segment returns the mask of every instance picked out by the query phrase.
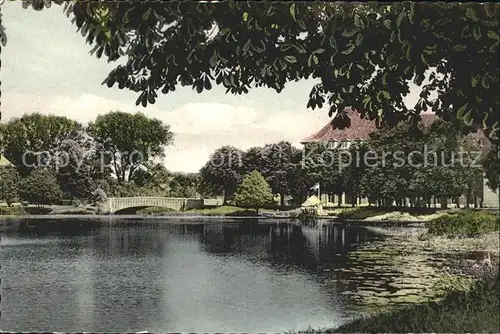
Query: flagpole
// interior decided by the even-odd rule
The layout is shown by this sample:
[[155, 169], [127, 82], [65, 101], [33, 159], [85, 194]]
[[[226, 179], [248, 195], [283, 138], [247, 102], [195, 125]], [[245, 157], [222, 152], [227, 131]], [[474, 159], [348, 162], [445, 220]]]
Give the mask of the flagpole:
[[321, 202], [321, 197], [320, 186], [320, 182], [318, 182], [318, 197], [320, 200]]

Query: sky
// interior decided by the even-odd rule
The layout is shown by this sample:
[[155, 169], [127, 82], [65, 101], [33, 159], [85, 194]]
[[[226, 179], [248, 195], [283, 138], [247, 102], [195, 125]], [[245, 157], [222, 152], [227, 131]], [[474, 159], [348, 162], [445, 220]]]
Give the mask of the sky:
[[[291, 83], [279, 94], [269, 88], [255, 88], [245, 95], [235, 95], [225, 94], [225, 88], [214, 85], [213, 89], [199, 94], [187, 87], [179, 87], [173, 92], [159, 96], [156, 103], [143, 108], [134, 105], [139, 93], [101, 85], [106, 76], [117, 65], [89, 55], [90, 47], [63, 13], [63, 7], [55, 5], [39, 12], [30, 9], [23, 9], [20, 2], [7, 2], [2, 5], [3, 22], [8, 38], [7, 46], [2, 48], [1, 89], [2, 122], [22, 115], [36, 112], [68, 117], [84, 124], [95, 119], [97, 115], [116, 110], [127, 112], [141, 111], [149, 117], [157, 118], [169, 125], [174, 133], [174, 143], [166, 148], [165, 166], [171, 171], [196, 172], [207, 162], [211, 153], [223, 145], [231, 145], [244, 150], [252, 147], [285, 140], [300, 148], [300, 140], [321, 129], [329, 120], [327, 108], [312, 110], [306, 108], [310, 90], [315, 82], [310, 80]], [[413, 105], [418, 97], [418, 89], [411, 85], [411, 92], [406, 100]]]

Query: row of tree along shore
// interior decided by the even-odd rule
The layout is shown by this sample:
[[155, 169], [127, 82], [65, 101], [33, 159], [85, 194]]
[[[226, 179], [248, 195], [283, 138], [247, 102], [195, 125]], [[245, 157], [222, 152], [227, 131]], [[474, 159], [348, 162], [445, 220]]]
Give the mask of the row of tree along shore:
[[[452, 123], [439, 121], [426, 128], [418, 124], [403, 123], [391, 129], [382, 130], [372, 135], [370, 140], [352, 145], [348, 150], [332, 149], [322, 143], [299, 149], [284, 141], [251, 148], [245, 151], [229, 145], [217, 149], [198, 173], [172, 173], [159, 161], [165, 157], [165, 148], [173, 142], [174, 137], [169, 126], [157, 119], [149, 118], [141, 113], [127, 113], [115, 111], [99, 116], [86, 126], [65, 117], [36, 114], [25, 115], [1, 125], [3, 155], [13, 165], [0, 167], [2, 190], [1, 199], [10, 204], [20, 200], [36, 204], [87, 203], [94, 201], [95, 189], [100, 188], [111, 197], [144, 196], [155, 196], [197, 198], [224, 196], [224, 204], [236, 204], [253, 208], [269, 205], [278, 196], [277, 208], [298, 206], [311, 195], [310, 187], [320, 182], [323, 193], [347, 195], [354, 204], [357, 198], [364, 197], [373, 205], [388, 207], [395, 203], [402, 207], [409, 198], [411, 206], [431, 206], [431, 200], [442, 202], [445, 208], [448, 199], [465, 196], [468, 202], [475, 203], [481, 196], [483, 184], [483, 169], [472, 163], [476, 156], [470, 152], [478, 150]], [[358, 156], [365, 156], [367, 152], [378, 153], [379, 158], [385, 152], [401, 152], [400, 157], [390, 155], [369, 164]], [[455, 161], [460, 152], [461, 162]], [[428, 155], [429, 147], [435, 154]]]

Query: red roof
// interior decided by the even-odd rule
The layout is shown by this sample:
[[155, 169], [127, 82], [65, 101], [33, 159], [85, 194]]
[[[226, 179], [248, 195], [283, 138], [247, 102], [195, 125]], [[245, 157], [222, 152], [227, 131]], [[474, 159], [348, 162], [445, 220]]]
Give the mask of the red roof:
[[[349, 127], [343, 129], [333, 128], [331, 120], [320, 130], [314, 134], [300, 141], [303, 143], [330, 141], [342, 141], [359, 139], [364, 140], [368, 140], [371, 133], [378, 131], [375, 121], [376, 120], [362, 119], [358, 112], [350, 108], [346, 108], [345, 110], [350, 119], [351, 123]], [[421, 114], [422, 121], [426, 127], [427, 126], [433, 123], [437, 118], [434, 114]]]
[[[345, 128], [341, 130], [332, 126], [332, 121], [330, 121], [320, 130], [314, 134], [302, 140], [301, 143], [303, 144], [315, 142], [332, 141], [343, 141], [359, 139], [364, 140], [368, 140], [371, 133], [378, 131], [375, 121], [376, 120], [362, 119], [358, 112], [350, 108], [345, 109], [350, 119], [351, 123], [350, 127]], [[473, 132], [468, 135], [472, 140], [478, 142], [482, 140], [481, 150], [488, 151], [491, 147], [491, 142], [480, 128], [475, 132]], [[425, 127], [431, 126], [430, 125], [439, 118], [433, 113], [421, 113], [421, 120]]]

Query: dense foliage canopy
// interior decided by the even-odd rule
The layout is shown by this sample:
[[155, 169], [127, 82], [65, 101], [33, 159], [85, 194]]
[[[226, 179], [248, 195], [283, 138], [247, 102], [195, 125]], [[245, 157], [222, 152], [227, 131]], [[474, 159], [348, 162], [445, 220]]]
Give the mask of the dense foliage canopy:
[[285, 196], [291, 194], [291, 190], [295, 184], [290, 181], [294, 178], [293, 173], [296, 172], [296, 168], [300, 163], [302, 156], [301, 151], [291, 145], [289, 142], [281, 141], [281, 142], [264, 145], [263, 147], [252, 147], [244, 153], [242, 159], [243, 169], [248, 173], [255, 170], [259, 171], [271, 187], [273, 194], [280, 194], [280, 205], [283, 209], [285, 205]]
[[[84, 130], [81, 140], [62, 139], [58, 145], [53, 143], [46, 147], [49, 152], [58, 153], [64, 158], [49, 164], [42, 163], [28, 170], [29, 174], [19, 176], [17, 172], [20, 166], [4, 167], [0, 172], [3, 193], [0, 197], [10, 203], [19, 198], [40, 203], [61, 199], [59, 194], [44, 200], [45, 182], [57, 181], [50, 192], [56, 194], [63, 190], [62, 199], [85, 201], [91, 200], [97, 186], [110, 196], [126, 197], [133, 196], [210, 197], [223, 195], [226, 202], [236, 203], [235, 193], [244, 178], [254, 171], [258, 172], [269, 186], [271, 194], [280, 196], [280, 207], [299, 205], [311, 194], [310, 187], [320, 181], [322, 193], [347, 195], [346, 199], [354, 205], [359, 197], [367, 197], [371, 202], [383, 206], [407, 204], [406, 199], [414, 206], [429, 205], [432, 198], [446, 204], [448, 198], [454, 198], [465, 195], [469, 203], [478, 204], [482, 194], [482, 170], [478, 165], [468, 166], [477, 157], [465, 154], [460, 157], [459, 152], [478, 151], [477, 142], [468, 140], [478, 137], [466, 137], [450, 122], [438, 121], [427, 127], [406, 123], [371, 134], [370, 141], [354, 143], [349, 150], [333, 149], [324, 143], [308, 144], [304, 150], [297, 149], [288, 142], [272, 143], [243, 151], [231, 146], [224, 146], [216, 150], [199, 173], [172, 173], [161, 164], [148, 161], [134, 171], [130, 180], [121, 180], [112, 177], [112, 169], [103, 169], [101, 155], [103, 147]], [[41, 131], [32, 131], [30, 143], [38, 143], [48, 133], [39, 126], [31, 126]], [[2, 125], [7, 129], [13, 124], [19, 129], [19, 118]], [[50, 119], [36, 118], [43, 124], [51, 123], [51, 116], [44, 116]], [[375, 153], [378, 158], [366, 160], [367, 152]], [[398, 152], [399, 156], [391, 154], [380, 160], [384, 152]], [[109, 136], [110, 143], [123, 137]], [[121, 113], [110, 113], [115, 116], [114, 120]]]
[[[157, 195], [164, 196], [169, 193], [168, 185], [170, 174], [161, 164], [154, 164], [154, 159], [160, 159], [164, 156], [165, 146], [172, 143], [173, 135], [169, 126], [156, 119], [151, 119], [139, 113], [132, 114], [117, 111], [98, 116], [96, 120], [85, 126], [65, 117], [51, 115], [31, 114], [12, 119], [8, 122], [0, 124], [0, 134], [5, 157], [13, 164], [13, 168], [3, 169], [1, 174], [2, 198], [10, 203], [17, 198], [17, 189], [22, 183], [24, 187], [36, 187], [41, 178], [39, 170], [45, 170], [55, 177], [59, 188], [63, 192], [62, 196], [52, 198], [71, 200], [88, 200], [92, 198], [92, 194], [99, 185], [106, 193], [128, 196], [139, 189], [132, 183], [123, 186], [124, 181], [135, 181], [139, 185], [147, 185], [148, 192], [154, 190]], [[36, 191], [29, 188], [23, 192], [25, 198], [36, 199], [29, 194]], [[182, 186], [177, 186], [177, 194]], [[139, 171], [144, 171], [146, 175], [142, 175]], [[185, 192], [194, 190], [181, 189]], [[4, 188], [8, 194], [3, 194]]]
[[34, 170], [26, 177], [21, 180], [19, 189], [20, 197], [24, 200], [38, 205], [51, 204], [57, 203], [62, 198], [62, 191], [53, 172], [45, 168], [40, 168]]
[[12, 119], [8, 123], [0, 124], [0, 135], [2, 138], [2, 143], [3, 153], [6, 158], [17, 167], [19, 172], [24, 175], [28, 173], [37, 165], [49, 165], [55, 163], [55, 150], [60, 146], [63, 141], [69, 139], [82, 140], [82, 126], [75, 121], [64, 117], [52, 115], [48, 116], [37, 113], [33, 113]]
[[[349, 118], [341, 113], [345, 106], [353, 106], [364, 117], [377, 120], [380, 125], [395, 125], [398, 121], [431, 108], [445, 118], [457, 118], [470, 125], [483, 128], [492, 137], [498, 137], [499, 121], [499, 25], [500, 3], [487, 3], [404, 2], [400, 3], [290, 2], [236, 2], [158, 1], [154, 2], [124, 1], [72, 1], [65, 3], [66, 14], [71, 14], [78, 29], [89, 44], [93, 46], [92, 53], [113, 61], [125, 56], [127, 64], [117, 66], [104, 81], [110, 87], [116, 85], [139, 93], [137, 104], [154, 103], [160, 91], [166, 93], [175, 90], [178, 85], [191, 86], [199, 92], [211, 89], [214, 83], [225, 86], [228, 92], [239, 94], [248, 92], [252, 87], [265, 86], [280, 92], [288, 82], [313, 77], [321, 81], [312, 89], [307, 106], [314, 108], [328, 104], [332, 115], [336, 113], [336, 126], [349, 125]], [[417, 105], [408, 107], [402, 102], [412, 80], [423, 87]], [[40, 10], [51, 1], [32, 0], [22, 4]]]
[[226, 145], [218, 149], [212, 154], [207, 162], [200, 170], [200, 174], [203, 181], [202, 187], [209, 192], [214, 193], [223, 194], [225, 202], [233, 196], [237, 186], [241, 181], [243, 172], [242, 151], [230, 145]]
[[117, 178], [120, 181], [130, 181], [135, 170], [141, 165], [149, 161], [153, 158], [163, 158], [165, 146], [173, 143], [173, 134], [170, 130], [170, 126], [165, 124], [160, 119], [151, 119], [141, 113], [132, 114], [119, 111], [114, 111], [97, 117], [95, 121], [89, 124], [87, 131], [93, 138], [99, 151], [101, 152], [106, 161], [109, 160]]
[[401, 124], [388, 131], [378, 132], [372, 135], [370, 141], [367, 145], [369, 150], [376, 153], [379, 157], [383, 157], [383, 152], [396, 152], [400, 154], [392, 154], [383, 159], [379, 159], [369, 166], [361, 166], [363, 171], [358, 174], [359, 189], [355, 189], [356, 193], [364, 195], [374, 202], [402, 204], [405, 198], [409, 198], [413, 205], [431, 204], [431, 197], [445, 206], [449, 198], [455, 198], [465, 195], [467, 203], [476, 204], [482, 195], [483, 182], [479, 146], [469, 137], [465, 137], [448, 122], [438, 121], [428, 128], [417, 127], [407, 124]]

